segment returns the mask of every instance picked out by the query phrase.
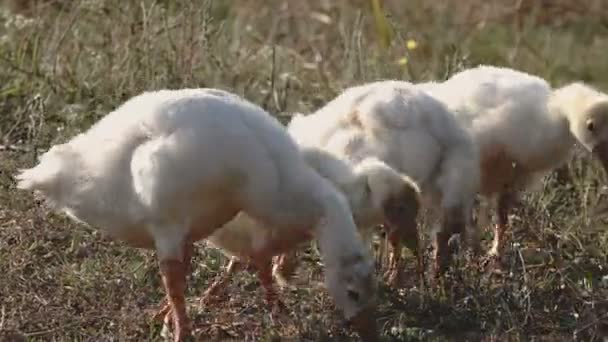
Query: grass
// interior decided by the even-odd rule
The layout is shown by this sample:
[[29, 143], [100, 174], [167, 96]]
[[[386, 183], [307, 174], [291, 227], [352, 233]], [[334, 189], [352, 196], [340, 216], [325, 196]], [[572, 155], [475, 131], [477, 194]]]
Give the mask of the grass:
[[[287, 121], [291, 112], [310, 112], [332, 98], [344, 87], [376, 79], [395, 78], [416, 81], [445, 78], [462, 68], [480, 63], [504, 65], [540, 75], [556, 85], [579, 79], [608, 91], [608, 7], [601, 0], [505, 3], [501, 1], [322, 1], [181, 1], [5, 1], [0, 14], [0, 181], [0, 309], [0, 336], [7, 340], [159, 340], [161, 327], [149, 317], [162, 295], [156, 260], [151, 252], [133, 249], [51, 212], [29, 194], [15, 190], [12, 176], [18, 168], [33, 165], [37, 154], [83, 130], [126, 99], [145, 90], [184, 87], [220, 87], [242, 95]], [[608, 235], [602, 222], [590, 220], [590, 212], [597, 203], [605, 177], [583, 151], [577, 151], [568, 167], [546, 177], [539, 190], [525, 195], [524, 204], [513, 216], [512, 242], [508, 248], [508, 264], [503, 275], [490, 275], [461, 262], [445, 291], [423, 290], [413, 282], [400, 291], [380, 287], [380, 320], [385, 340], [416, 341], [568, 340], [600, 341], [608, 337]], [[279, 315], [266, 311], [255, 277], [244, 271], [229, 285], [230, 298], [210, 308], [200, 308], [195, 300], [226, 262], [219, 252], [201, 247], [197, 251], [188, 296], [198, 339], [275, 340], [348, 340], [353, 337], [319, 284], [322, 274], [317, 255], [311, 251], [298, 277], [301, 286], [284, 291], [283, 297], [290, 311]], [[7, 11], [11, 4], [20, 15]], [[407, 266], [413, 276], [413, 261]], [[492, 237], [484, 236], [486, 247]]]

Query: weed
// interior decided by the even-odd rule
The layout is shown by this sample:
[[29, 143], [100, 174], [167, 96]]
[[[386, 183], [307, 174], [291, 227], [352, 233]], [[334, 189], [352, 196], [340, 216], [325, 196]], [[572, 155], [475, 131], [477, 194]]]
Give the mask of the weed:
[[[49, 211], [29, 194], [16, 191], [12, 177], [18, 168], [31, 166], [40, 152], [82, 131], [126, 99], [145, 90], [186, 87], [219, 87], [242, 95], [286, 121], [292, 112], [310, 112], [335, 96], [343, 87], [383, 78], [419, 81], [445, 78], [463, 68], [480, 63], [506, 65], [545, 77], [556, 86], [578, 78], [608, 91], [608, 8], [603, 1], [519, 1], [512, 6], [503, 1], [361, 1], [184, 1], [146, 0], [133, 2], [116, 0], [90, 1], [3, 1], [21, 14], [0, 8], [0, 275], [0, 335], [9, 340], [159, 340], [161, 326], [149, 319], [162, 295], [156, 260], [151, 252], [133, 249]], [[432, 341], [445, 340], [600, 340], [608, 335], [607, 299], [608, 237], [601, 220], [591, 220], [590, 212], [597, 203], [604, 180], [597, 166], [578, 150], [568, 167], [546, 177], [540, 190], [526, 194], [523, 206], [512, 216], [513, 228], [508, 252], [509, 262], [503, 275], [488, 275], [467, 262], [450, 273], [451, 283], [443, 293], [421, 290], [415, 280], [414, 261], [407, 265], [413, 281], [400, 292], [380, 287], [380, 321], [386, 340]], [[299, 287], [282, 291], [290, 312], [278, 316], [266, 311], [256, 277], [243, 271], [228, 287], [230, 296], [212, 307], [200, 308], [195, 299], [216, 276], [225, 260], [218, 251], [199, 247], [188, 294], [196, 335], [201, 338], [275, 341], [278, 337], [302, 340], [346, 340], [353, 337], [320, 285], [321, 275], [317, 253], [309, 251], [298, 276]]]

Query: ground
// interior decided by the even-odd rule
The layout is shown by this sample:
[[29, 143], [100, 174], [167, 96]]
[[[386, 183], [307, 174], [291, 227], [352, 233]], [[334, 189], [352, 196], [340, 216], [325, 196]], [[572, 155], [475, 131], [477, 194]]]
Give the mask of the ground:
[[[4, 340], [161, 340], [161, 324], [150, 319], [163, 294], [154, 253], [130, 248], [49, 210], [31, 194], [16, 190], [13, 176], [18, 168], [32, 166], [41, 151], [82, 131], [126, 99], [145, 90], [182, 87], [217, 87], [230, 90], [258, 103], [285, 122], [293, 112], [310, 112], [336, 95], [343, 87], [380, 78], [395, 78], [416, 81], [442, 79], [463, 68], [481, 63], [503, 65], [538, 74], [557, 86], [578, 79], [608, 91], [608, 5], [601, 1], [468, 1], [296, 1], [181, 1], [3, 1], [0, 13], [0, 219], [0, 333]], [[608, 337], [608, 236], [605, 223], [591, 214], [600, 200], [605, 177], [583, 151], [577, 150], [568, 166], [548, 175], [535, 191], [528, 192], [514, 216], [504, 273], [488, 274], [466, 258], [458, 258], [444, 289], [421, 287], [415, 277], [414, 260], [406, 250], [408, 282], [400, 292], [380, 285], [379, 316], [384, 340], [415, 341], [571, 340], [600, 341]], [[219, 252], [199, 244], [188, 294], [197, 339], [274, 340], [353, 340], [353, 336], [322, 287], [323, 272], [314, 248], [308, 250], [294, 287], [281, 292], [287, 309], [273, 313], [266, 308], [255, 276], [243, 271], [229, 284], [226, 297], [204, 308], [196, 300], [226, 262]], [[484, 246], [487, 251], [492, 233], [484, 233]]]

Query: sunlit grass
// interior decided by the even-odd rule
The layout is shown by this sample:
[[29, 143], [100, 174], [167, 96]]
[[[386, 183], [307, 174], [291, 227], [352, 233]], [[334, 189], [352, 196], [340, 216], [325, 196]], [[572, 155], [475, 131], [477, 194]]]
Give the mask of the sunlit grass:
[[[158, 340], [161, 325], [148, 319], [162, 295], [154, 254], [129, 248], [38, 206], [31, 195], [16, 191], [12, 177], [17, 168], [33, 165], [37, 153], [82, 131], [126, 99], [145, 90], [186, 87], [218, 87], [232, 91], [258, 103], [285, 122], [293, 112], [310, 112], [350, 85], [386, 78], [420, 81], [443, 78], [477, 63], [505, 65], [540, 75], [557, 85], [580, 79], [608, 91], [608, 28], [604, 3], [590, 0], [577, 7], [564, 0], [553, 2], [540, 12], [524, 0], [518, 9], [500, 1], [320, 1], [152, 1], [126, 2], [110, 0], [65, 2], [44, 1], [19, 15], [0, 10], [0, 266], [0, 319], [0, 335], [14, 331], [33, 340]], [[420, 291], [414, 279], [400, 293], [381, 287], [380, 322], [387, 340], [482, 340], [501, 339], [597, 340], [606, 335], [608, 239], [604, 223], [590, 220], [589, 211], [595, 206], [605, 179], [583, 151], [577, 151], [563, 181], [550, 174], [538, 191], [525, 195], [525, 205], [513, 215], [512, 241], [506, 273], [493, 277], [460, 260], [461, 271], [451, 273], [452, 283], [444, 292]], [[276, 336], [304, 340], [351, 336], [327, 295], [318, 286], [322, 276], [317, 254], [310, 250], [299, 275], [300, 288], [285, 290], [284, 296], [291, 313], [275, 317], [265, 310], [255, 278], [244, 272], [229, 286], [230, 297], [213, 308], [200, 308], [195, 298], [216, 275], [224, 259], [218, 252], [200, 247], [189, 291], [190, 309], [198, 336], [258, 340]], [[407, 271], [414, 275], [413, 261]]]

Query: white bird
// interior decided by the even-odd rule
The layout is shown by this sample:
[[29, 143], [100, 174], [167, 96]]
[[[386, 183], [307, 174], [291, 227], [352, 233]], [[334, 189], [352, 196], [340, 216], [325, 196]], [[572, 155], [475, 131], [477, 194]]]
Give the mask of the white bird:
[[38, 191], [58, 209], [75, 219], [97, 228], [132, 246], [156, 250], [164, 286], [170, 308], [167, 313], [172, 319], [175, 341], [182, 341], [190, 332], [184, 297], [187, 270], [193, 242], [206, 238], [238, 213], [243, 212], [275, 230], [277, 239], [260, 251], [260, 255], [284, 252], [293, 247], [294, 236], [314, 234], [319, 243], [325, 268], [325, 286], [347, 318], [352, 318], [361, 335], [373, 341], [377, 336], [374, 315], [375, 287], [372, 260], [358, 235], [348, 203], [334, 186], [310, 168], [300, 154], [297, 146], [280, 123], [259, 107], [231, 93], [214, 89], [183, 89], [147, 92], [132, 98], [81, 134], [66, 143], [54, 146], [40, 158], [38, 165], [17, 175], [18, 188]]
[[470, 131], [480, 150], [481, 168], [481, 182], [480, 193], [490, 199], [497, 198], [497, 211], [498, 221], [495, 227], [493, 245], [489, 254], [499, 262], [503, 254], [505, 242], [504, 234], [507, 228], [509, 211], [516, 200], [517, 192], [534, 184], [550, 170], [563, 164], [568, 160], [573, 146], [578, 142], [597, 157], [608, 172], [608, 96], [582, 83], [572, 83], [554, 90], [544, 79], [511, 69], [489, 66], [479, 66], [456, 74], [443, 83], [429, 82], [418, 86], [443, 102]]
[[[355, 165], [367, 157], [376, 157], [402, 173], [408, 175], [419, 187], [426, 208], [441, 210], [444, 225], [434, 235], [435, 253], [435, 275], [440, 275], [447, 265], [447, 243], [452, 234], [463, 233], [479, 183], [479, 166], [478, 151], [470, 136], [441, 103], [418, 89], [411, 83], [399, 81], [379, 81], [347, 89], [339, 96], [311, 115], [296, 114], [288, 126], [288, 131], [300, 146], [321, 148]], [[394, 245], [396, 252], [394, 260], [399, 258], [400, 250]], [[401, 277], [393, 273], [393, 279]], [[394, 272], [400, 272], [398, 266]]]
[[[416, 183], [408, 176], [399, 172], [375, 157], [368, 157], [354, 165], [340, 158], [336, 155], [319, 148], [303, 147], [304, 155], [309, 164], [323, 176], [339, 187], [349, 201], [355, 221], [364, 239], [369, 242], [374, 228], [381, 224], [388, 230], [387, 237], [391, 245], [397, 245], [402, 241], [417, 256], [417, 272], [423, 277], [423, 251], [419, 243], [419, 236], [416, 222], [421, 202], [420, 191]], [[287, 278], [292, 272], [295, 265], [293, 261], [296, 251], [292, 250], [289, 254], [277, 256], [273, 271], [274, 275], [281, 283], [285, 283]], [[398, 261], [396, 253], [391, 253], [389, 263], [389, 269], [385, 275], [389, 283], [396, 285], [399, 274], [395, 269]]]
[[[384, 222], [394, 231], [403, 228], [410, 230], [398, 233], [408, 238], [409, 246], [418, 247], [418, 238], [416, 228], [416, 219], [419, 203], [419, 191], [416, 185], [406, 176], [400, 174], [381, 161], [374, 158], [368, 158], [354, 168], [326, 152], [318, 149], [304, 148], [302, 153], [309, 166], [341, 190], [349, 202], [358, 229], [363, 236], [368, 237], [373, 227]], [[226, 270], [207, 290], [202, 298], [203, 303], [207, 303], [216, 292], [224, 288], [226, 283], [241, 265], [240, 261], [245, 260], [251, 262], [257, 267], [260, 283], [265, 289], [267, 301], [272, 304], [277, 300], [272, 281], [272, 273], [282, 284], [295, 266], [296, 253], [281, 254], [277, 259], [274, 269], [271, 269], [271, 260], [265, 257], [259, 258], [259, 251], [278, 237], [277, 232], [264, 227], [261, 223], [245, 214], [241, 213], [207, 238], [209, 244], [221, 250], [230, 260]], [[304, 242], [309, 239], [302, 235], [300, 241]]]

